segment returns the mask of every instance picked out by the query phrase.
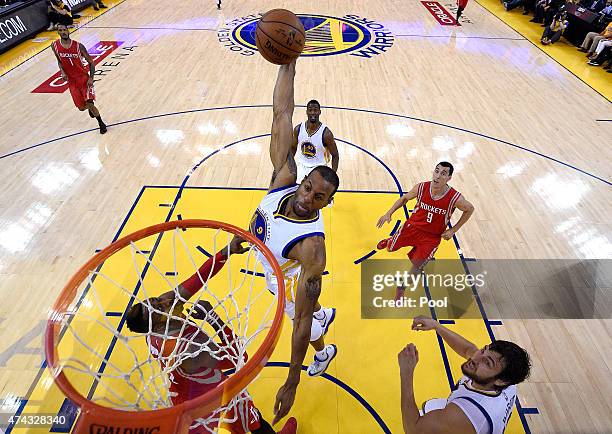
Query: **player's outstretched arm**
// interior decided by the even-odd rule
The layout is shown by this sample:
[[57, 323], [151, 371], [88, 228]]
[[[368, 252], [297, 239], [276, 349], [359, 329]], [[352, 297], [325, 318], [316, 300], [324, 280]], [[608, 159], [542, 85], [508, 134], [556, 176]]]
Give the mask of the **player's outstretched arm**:
[[472, 215], [474, 211], [474, 206], [462, 196], [461, 196], [456, 204], [456, 208], [457, 208], [463, 212], [458, 222], [451, 228], [446, 230], [441, 236], [447, 240], [451, 238], [469, 219]]
[[299, 261], [302, 265], [302, 271], [299, 278], [295, 304], [295, 315], [293, 323], [291, 350], [291, 361], [288, 376], [286, 381], [277, 394], [274, 409], [275, 417], [273, 423], [274, 424], [287, 415], [293, 404], [300, 379], [301, 369], [310, 340], [314, 309], [321, 292], [322, 275], [325, 268], [326, 257], [323, 237], [312, 237], [304, 240], [290, 251], [290, 257]]
[[417, 197], [418, 193], [418, 183], [411, 190], [400, 197], [393, 205], [384, 215], [380, 217], [377, 223], [377, 228], [382, 227], [385, 223], [389, 223], [394, 212], [398, 209], [402, 207], [409, 201]]
[[290, 151], [294, 139], [293, 134], [292, 118], [294, 109], [294, 90], [295, 60], [289, 64], [280, 66], [273, 94], [273, 118], [270, 145], [270, 156], [273, 166], [273, 173], [270, 188], [273, 189], [280, 188], [295, 183], [297, 175], [297, 169], [293, 155]]
[[468, 359], [474, 355], [479, 349], [475, 344], [469, 341], [460, 335], [450, 330], [442, 325], [437, 321], [425, 316], [418, 316], [414, 318], [412, 325], [412, 330], [421, 331], [435, 330], [452, 349], [463, 358]]
[[404, 432], [408, 434], [475, 434], [475, 430], [467, 417], [459, 407], [453, 404], [447, 405], [444, 409], [431, 411], [421, 417], [415, 400], [413, 382], [414, 384], [414, 371], [418, 362], [418, 352], [415, 344], [408, 344], [398, 355], [398, 362], [400, 369], [401, 409]]

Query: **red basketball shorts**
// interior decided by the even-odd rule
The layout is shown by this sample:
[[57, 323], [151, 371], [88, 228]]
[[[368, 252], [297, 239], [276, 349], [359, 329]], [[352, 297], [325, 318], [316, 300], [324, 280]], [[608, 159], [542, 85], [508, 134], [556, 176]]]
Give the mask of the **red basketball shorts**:
[[420, 268], [428, 262], [434, 255], [441, 241], [441, 236], [429, 233], [421, 230], [411, 225], [407, 220], [387, 242], [387, 250], [391, 252], [396, 251], [401, 248], [412, 245], [412, 248], [407, 255], [415, 267]]
[[95, 93], [93, 85], [88, 87], [87, 82], [89, 77], [86, 73], [85, 75], [74, 77], [69, 77], [68, 82], [69, 90], [72, 97], [74, 103], [77, 108], [81, 109], [85, 107], [86, 101], [91, 100], [95, 100]]

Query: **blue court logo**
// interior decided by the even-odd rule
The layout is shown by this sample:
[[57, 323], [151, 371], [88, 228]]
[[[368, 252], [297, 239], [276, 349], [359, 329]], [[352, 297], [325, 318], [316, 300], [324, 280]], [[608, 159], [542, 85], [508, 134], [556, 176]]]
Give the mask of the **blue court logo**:
[[[309, 14], [298, 14], [306, 32], [306, 43], [302, 57], [328, 56], [346, 53], [353, 56], [368, 58], [384, 53], [393, 45], [394, 35], [381, 24], [375, 21], [355, 15], [346, 15], [340, 18], [323, 15]], [[257, 23], [263, 14], [257, 14], [232, 20], [218, 31], [219, 42], [225, 47], [242, 55], [249, 56], [257, 52], [255, 40], [255, 32]]]

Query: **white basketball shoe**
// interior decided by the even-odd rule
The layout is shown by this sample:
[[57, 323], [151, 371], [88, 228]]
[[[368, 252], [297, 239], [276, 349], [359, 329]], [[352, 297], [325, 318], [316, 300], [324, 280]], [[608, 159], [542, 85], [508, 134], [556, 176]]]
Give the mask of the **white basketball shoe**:
[[337, 347], [333, 344], [329, 344], [324, 347], [325, 355], [326, 357], [323, 359], [319, 358], [315, 353], [314, 360], [310, 365], [307, 370], [307, 374], [312, 377], [321, 376], [327, 369], [332, 360], [334, 359], [337, 353]]
[[322, 319], [320, 319], [315, 316], [314, 317], [320, 324], [323, 330], [323, 335], [326, 335], [330, 325], [332, 324], [335, 318], [336, 314], [336, 309], [334, 308], [322, 308], [324, 315]]

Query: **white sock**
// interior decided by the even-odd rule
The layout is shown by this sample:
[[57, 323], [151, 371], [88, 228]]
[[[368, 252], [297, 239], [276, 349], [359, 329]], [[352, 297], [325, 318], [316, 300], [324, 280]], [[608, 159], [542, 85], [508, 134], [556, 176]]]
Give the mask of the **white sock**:
[[318, 320], [322, 320], [325, 318], [325, 314], [322, 305], [321, 308], [313, 314], [314, 318]]
[[316, 352], [317, 359], [321, 361], [325, 361], [326, 360], [328, 356], [325, 347], [323, 350], [319, 351]]

